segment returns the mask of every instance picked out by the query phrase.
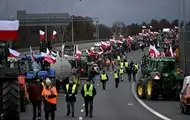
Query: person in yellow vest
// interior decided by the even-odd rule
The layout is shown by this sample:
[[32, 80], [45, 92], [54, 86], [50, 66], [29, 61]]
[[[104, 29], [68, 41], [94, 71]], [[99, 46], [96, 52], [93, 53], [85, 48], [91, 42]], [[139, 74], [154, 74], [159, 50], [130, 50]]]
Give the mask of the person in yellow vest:
[[45, 120], [49, 120], [50, 113], [51, 115], [51, 120], [54, 120], [55, 118], [55, 112], [57, 108], [56, 109], [57, 99], [56, 101], [57, 95], [57, 91], [55, 87], [53, 85], [50, 79], [48, 78], [46, 78], [46, 88], [45, 86], [42, 92], [42, 96], [44, 99], [44, 106], [45, 116]]
[[133, 81], [136, 82], [136, 75], [138, 72], [139, 66], [136, 62], [133, 67]]
[[123, 81], [124, 81], [124, 68], [120, 68], [119, 70], [120, 80]]
[[121, 56], [119, 54], [117, 57], [118, 66], [119, 65], [121, 60]]
[[119, 82], [119, 75], [118, 70], [115, 70], [114, 73], [115, 85], [116, 88], [118, 88]]
[[120, 68], [124, 68], [124, 62], [122, 60], [120, 63]]
[[66, 85], [66, 94], [65, 92], [66, 96], [67, 110], [67, 116], [71, 115], [70, 114], [70, 112], [73, 118], [74, 116], [74, 111], [76, 99], [77, 91], [77, 86], [74, 82], [75, 77], [71, 76], [69, 79], [69, 84]]
[[128, 72], [128, 70], [129, 64], [127, 60], [125, 59], [124, 61], [124, 65], [126, 73]]
[[106, 84], [109, 79], [108, 75], [104, 72], [106, 71], [104, 69], [101, 75], [100, 73], [100, 80], [102, 83], [102, 87], [104, 91], [106, 88]]
[[[93, 84], [92, 84], [90, 80], [87, 80], [83, 87], [82, 86], [81, 93], [82, 97], [83, 95], [85, 106], [85, 116], [87, 117], [90, 116], [88, 117], [93, 117], [93, 101], [96, 94], [97, 93], [95, 88]], [[90, 106], [90, 111], [89, 108], [89, 104]]]

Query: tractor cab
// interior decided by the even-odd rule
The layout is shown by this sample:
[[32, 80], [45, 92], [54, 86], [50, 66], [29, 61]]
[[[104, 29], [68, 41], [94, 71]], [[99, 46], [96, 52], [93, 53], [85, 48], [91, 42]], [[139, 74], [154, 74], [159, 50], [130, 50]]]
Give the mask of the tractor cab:
[[76, 52], [78, 51], [78, 45], [70, 43], [66, 43], [62, 45], [62, 56], [63, 56], [69, 60], [74, 60]]

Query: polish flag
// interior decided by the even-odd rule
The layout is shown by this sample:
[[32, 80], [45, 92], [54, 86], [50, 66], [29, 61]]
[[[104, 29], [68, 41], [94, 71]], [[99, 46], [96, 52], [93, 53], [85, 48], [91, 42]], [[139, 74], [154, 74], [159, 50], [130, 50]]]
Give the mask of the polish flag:
[[55, 38], [55, 35], [58, 33], [54, 30], [52, 36], [52, 40], [56, 39]]
[[172, 49], [171, 44], [170, 46], [169, 53], [171, 57], [174, 57], [174, 53]]
[[81, 57], [82, 52], [78, 50], [79, 51], [76, 51], [75, 57], [76, 59], [80, 59]]
[[165, 39], [164, 38], [164, 43], [169, 43], [169, 40]]
[[9, 57], [17, 57], [21, 54], [15, 50], [14, 50], [10, 48], [9, 49], [10, 54]]
[[159, 57], [160, 56], [160, 52], [155, 48], [155, 46], [150, 45], [149, 50], [149, 54], [153, 57]]
[[44, 40], [45, 38], [45, 32], [44, 32], [41, 30], [39, 30], [40, 38], [40, 40]]
[[52, 54], [47, 47], [46, 53], [41, 53], [41, 54], [44, 58], [45, 61], [51, 63], [51, 64], [55, 64], [56, 60], [57, 59], [53, 56], [52, 55]]
[[147, 28], [145, 27], [147, 26], [142, 26], [143, 29]]
[[33, 51], [31, 45], [30, 47], [31, 59], [32, 62], [35, 61], [35, 55]]
[[19, 25], [19, 21], [18, 20], [10, 21], [6, 20], [8, 21], [2, 20], [0, 20], [0, 40], [14, 40], [18, 39], [18, 33]]
[[150, 24], [150, 28], [152, 29], [153, 28]]

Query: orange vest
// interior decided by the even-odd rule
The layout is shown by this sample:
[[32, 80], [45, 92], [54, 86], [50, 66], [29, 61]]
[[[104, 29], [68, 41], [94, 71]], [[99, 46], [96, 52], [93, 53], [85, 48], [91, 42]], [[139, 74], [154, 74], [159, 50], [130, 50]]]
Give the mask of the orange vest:
[[20, 75], [18, 78], [19, 84], [24, 87], [25, 91], [25, 96], [28, 100], [29, 97], [27, 89], [25, 80], [25, 76], [24, 75]]
[[54, 87], [47, 89], [48, 88], [44, 88], [42, 92], [42, 96], [44, 96], [46, 100], [47, 101], [53, 104], [56, 104], [57, 100], [56, 102], [56, 97], [54, 98], [49, 98], [45, 97], [48, 95], [52, 95], [53, 94], [57, 96], [57, 91], [55, 87]]

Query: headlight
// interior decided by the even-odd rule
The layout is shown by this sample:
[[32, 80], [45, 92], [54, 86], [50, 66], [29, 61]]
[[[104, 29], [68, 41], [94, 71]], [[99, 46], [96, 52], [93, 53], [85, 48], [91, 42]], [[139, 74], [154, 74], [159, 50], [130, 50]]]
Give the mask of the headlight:
[[168, 74], [166, 73], [162, 76], [167, 77], [168, 77]]

